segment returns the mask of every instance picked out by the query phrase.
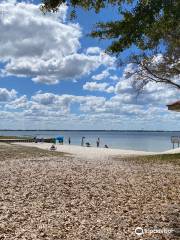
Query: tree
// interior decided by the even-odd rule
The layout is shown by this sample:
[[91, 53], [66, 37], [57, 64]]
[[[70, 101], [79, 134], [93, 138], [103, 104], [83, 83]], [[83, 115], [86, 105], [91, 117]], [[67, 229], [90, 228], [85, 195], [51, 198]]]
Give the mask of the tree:
[[179, 80], [180, 72], [180, 0], [113, 0], [43, 0], [43, 3], [41, 7], [42, 11], [57, 11], [60, 4], [65, 3], [73, 9], [71, 13], [72, 18], [76, 16], [76, 8], [79, 7], [87, 11], [94, 9], [98, 13], [104, 8], [110, 5], [117, 7], [121, 16], [120, 20], [108, 22], [101, 22], [96, 24], [96, 28], [89, 34], [93, 37], [97, 37], [101, 39], [110, 39], [113, 41], [106, 51], [111, 54], [116, 54], [120, 59], [120, 54], [125, 50], [135, 46], [138, 50], [135, 55], [133, 52], [127, 61], [136, 64], [136, 71], [130, 74], [135, 74], [136, 76], [134, 85], [141, 89], [149, 82], [153, 82], [165, 84], [176, 88], [180, 90], [180, 78]]

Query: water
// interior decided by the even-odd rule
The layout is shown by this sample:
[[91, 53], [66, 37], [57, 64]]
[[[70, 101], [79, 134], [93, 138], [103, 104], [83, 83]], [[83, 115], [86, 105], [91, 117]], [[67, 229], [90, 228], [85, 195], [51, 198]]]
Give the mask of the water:
[[47, 138], [51, 137], [64, 136], [65, 143], [67, 143], [69, 137], [71, 137], [71, 144], [80, 145], [82, 137], [85, 137], [85, 142], [90, 142], [92, 146], [96, 146], [96, 142], [98, 137], [100, 138], [100, 145], [102, 148], [106, 144], [111, 148], [128, 149], [133, 150], [152, 151], [156, 151], [158, 152], [167, 150], [172, 149], [172, 145], [170, 140], [172, 136], [180, 136], [180, 132], [150, 132], [128, 131], [0, 131], [0, 136], [27, 136], [36, 137], [34, 136], [40, 137]]

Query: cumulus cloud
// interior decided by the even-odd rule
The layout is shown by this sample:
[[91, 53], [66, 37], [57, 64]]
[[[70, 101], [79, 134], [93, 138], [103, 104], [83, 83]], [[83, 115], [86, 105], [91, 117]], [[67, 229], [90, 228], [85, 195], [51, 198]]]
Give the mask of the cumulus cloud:
[[111, 75], [113, 76], [110, 76], [110, 79], [114, 81], [120, 80], [119, 79], [119, 77], [115, 75]]
[[39, 93], [37, 94], [33, 96], [32, 95], [32, 100], [35, 100], [33, 101], [40, 103], [38, 104], [46, 105], [50, 105], [55, 104], [58, 100], [58, 96], [52, 93]]
[[104, 102], [106, 98], [102, 97], [90, 96], [81, 96], [65, 94], [61, 95], [50, 93], [38, 93], [31, 97], [32, 104], [33, 106], [35, 105], [36, 107], [42, 105], [46, 107], [50, 107], [50, 109], [59, 109], [59, 107], [63, 107], [64, 108], [69, 109], [70, 107], [73, 103], [77, 103], [81, 105], [98, 105], [98, 106]]
[[65, 95], [59, 95], [51, 93], [37, 93], [36, 95], [32, 96], [31, 101], [32, 99], [32, 103], [31, 110], [33, 110], [38, 107], [45, 109], [45, 108], [49, 111], [57, 111], [63, 113], [70, 112], [70, 108], [72, 103], [76, 100], [76, 96], [72, 95], [68, 95], [64, 94]]
[[15, 99], [7, 104], [6, 103], [5, 108], [14, 109], [25, 108], [29, 106], [28, 100], [26, 95], [24, 95], [20, 97]]
[[98, 47], [89, 47], [88, 49], [87, 47], [86, 54], [91, 55], [91, 54], [94, 55], [101, 53], [102, 50]]
[[[7, 97], [2, 98], [7, 100], [0, 103], [0, 120], [1, 118], [0, 127], [11, 126], [13, 127], [18, 126], [22, 129], [22, 124], [28, 128], [44, 128], [45, 124], [49, 128], [57, 128], [61, 123], [61, 126], [66, 126], [66, 128], [73, 128], [73, 126], [88, 128], [92, 128], [93, 124], [95, 126], [107, 128], [110, 126], [114, 127], [120, 125], [121, 126], [124, 121], [128, 123], [133, 122], [139, 124], [143, 121], [151, 121], [151, 124], [157, 121], [166, 123], [169, 122], [177, 122], [180, 117], [179, 114], [169, 112], [166, 107], [164, 102], [156, 101], [156, 105], [151, 101], [140, 101], [138, 105], [134, 99], [133, 95], [128, 92], [117, 94], [109, 98], [104, 97], [75, 95], [63, 94], [61, 95], [50, 92], [44, 92], [40, 91], [29, 98], [25, 95], [21, 96], [14, 90], [1, 89], [0, 92], [6, 93]], [[74, 112], [73, 104], [76, 104], [76, 111]], [[103, 119], [103, 125], [97, 125], [100, 120], [101, 123]], [[150, 93], [146, 98], [151, 95]]]
[[61, 5], [58, 13], [45, 15], [39, 10], [39, 6], [34, 4], [21, 2], [22, 3], [1, 2], [0, 7], [7, 10], [7, 16], [3, 17], [0, 22], [0, 30], [3, 34], [0, 39], [1, 48], [0, 49], [0, 61], [4, 63], [4, 68], [2, 71], [2, 76], [12, 75], [20, 77], [30, 77], [35, 83], [56, 84], [62, 80], [72, 79], [72, 80], [80, 78], [84, 75], [88, 74], [102, 65], [106, 66], [110, 66], [114, 64], [115, 59], [104, 53], [100, 48], [96, 47], [87, 49], [86, 53], [80, 53], [81, 44], [80, 43], [80, 38], [82, 35], [81, 29], [78, 24], [68, 23], [66, 21], [67, 5]]
[[98, 91], [105, 92], [107, 88], [109, 85], [108, 83], [104, 83], [90, 82], [85, 82], [87, 83], [83, 85], [83, 89], [85, 90], [94, 91]]
[[115, 87], [114, 86], [110, 86], [104, 90], [108, 93], [114, 93], [115, 89]]
[[144, 106], [151, 104], [161, 105], [165, 105], [169, 102], [172, 102], [179, 98], [179, 91], [175, 89], [171, 88], [169, 88], [166, 86], [161, 84], [157, 84], [150, 82], [147, 84], [141, 94], [138, 94], [136, 90], [134, 88], [132, 83], [136, 80], [137, 80], [135, 75], [131, 74], [135, 71], [134, 67], [136, 67], [132, 64], [128, 64], [124, 69], [122, 75], [118, 80], [115, 86], [114, 87], [114, 92], [117, 98], [120, 99], [122, 103], [136, 104]]
[[100, 73], [92, 76], [92, 80], [100, 81], [101, 80], [109, 80], [109, 81], [111, 80], [115, 81], [119, 80], [119, 77], [116, 75], [112, 75], [111, 71], [115, 71], [117, 70], [115, 66], [115, 64], [113, 67], [113, 62], [110, 67], [107, 68]]
[[14, 89], [10, 90], [9, 90], [5, 88], [0, 88], [0, 102], [7, 102], [15, 98], [16, 98], [17, 93]]
[[108, 70], [105, 70], [103, 71], [99, 74], [92, 76], [92, 80], [101, 80], [106, 78], [110, 76], [110, 74]]
[[[20, 96], [15, 89], [0, 88], [0, 128], [7, 126], [14, 126], [14, 122], [29, 126], [33, 123], [37, 123], [34, 128], [38, 127], [40, 122], [45, 122], [49, 126], [56, 127], [61, 123], [68, 128], [72, 126], [91, 126], [97, 122], [102, 123], [103, 118], [106, 122], [104, 127], [124, 122], [147, 121], [171, 121], [178, 122], [180, 115], [174, 113], [168, 112], [165, 105], [178, 99], [179, 97], [179, 92], [173, 89], [167, 88], [161, 85], [149, 83], [144, 90], [144, 92], [138, 96], [132, 86], [133, 78], [132, 73], [135, 69], [134, 64], [128, 64], [124, 70], [121, 77], [112, 72], [116, 59], [106, 54], [98, 47], [90, 47], [81, 51], [80, 39], [82, 35], [82, 30], [78, 24], [67, 23], [66, 19], [67, 7], [62, 5], [59, 12], [55, 14], [47, 14], [45, 17], [39, 10], [39, 6], [29, 3], [15, 3], [15, 1], [1, 2], [0, 7], [6, 9], [8, 14], [0, 20], [0, 29], [1, 35], [0, 42], [1, 46], [0, 51], [0, 61], [3, 67], [1, 72], [2, 76], [6, 76], [11, 75], [19, 77], [26, 77], [31, 78], [35, 83], [56, 84], [60, 81], [70, 79], [75, 81], [83, 76], [90, 74], [99, 67], [103, 65], [103, 70], [99, 74], [93, 75], [91, 79], [96, 81], [87, 81], [83, 86], [84, 90], [90, 91], [91, 96], [82, 96], [88, 92], [81, 93], [81, 96], [66, 94], [59, 95], [52, 92], [44, 92], [40, 91], [29, 97], [25, 95]], [[93, 93], [98, 91], [112, 94], [105, 97], [98, 97]], [[153, 59], [155, 63], [162, 60], [160, 55]]]

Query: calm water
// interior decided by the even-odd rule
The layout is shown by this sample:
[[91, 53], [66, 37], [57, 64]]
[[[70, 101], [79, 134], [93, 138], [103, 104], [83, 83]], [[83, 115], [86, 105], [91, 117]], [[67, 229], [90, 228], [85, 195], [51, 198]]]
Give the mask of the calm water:
[[68, 138], [71, 137], [71, 144], [80, 145], [82, 137], [85, 137], [85, 142], [90, 142], [94, 146], [96, 145], [96, 141], [99, 136], [100, 138], [100, 146], [104, 147], [105, 144], [112, 148], [129, 149], [133, 150], [156, 151], [162, 151], [167, 150], [173, 148], [170, 140], [171, 136], [180, 136], [180, 132], [148, 132], [126, 131], [0, 131], [0, 135], [9, 136], [34, 136], [47, 138], [48, 137], [64, 136], [65, 140], [65, 143], [67, 143]]

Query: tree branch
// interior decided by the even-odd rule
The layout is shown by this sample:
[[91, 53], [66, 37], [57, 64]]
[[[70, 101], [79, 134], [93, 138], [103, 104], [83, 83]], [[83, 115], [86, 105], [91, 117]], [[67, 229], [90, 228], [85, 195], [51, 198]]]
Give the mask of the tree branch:
[[167, 84], [172, 85], [180, 90], [180, 84], [176, 83], [169, 79], [165, 78], [159, 76], [153, 72], [146, 66], [140, 63], [141, 67], [142, 67], [150, 74], [154, 77], [160, 80], [157, 82], [163, 82]]

